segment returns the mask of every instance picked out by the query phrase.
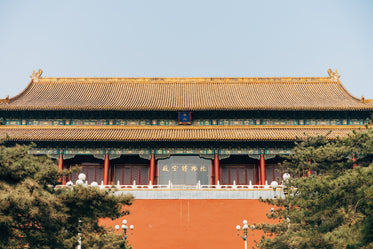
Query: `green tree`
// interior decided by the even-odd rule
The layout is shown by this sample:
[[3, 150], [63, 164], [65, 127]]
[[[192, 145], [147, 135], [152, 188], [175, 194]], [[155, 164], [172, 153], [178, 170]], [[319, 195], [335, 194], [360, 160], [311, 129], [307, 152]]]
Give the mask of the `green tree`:
[[[267, 234], [272, 236], [263, 237], [257, 246], [261, 248], [373, 248], [373, 128], [367, 130], [355, 132], [348, 137], [340, 138], [335, 141], [329, 141], [324, 137], [310, 137], [297, 145], [292, 155], [288, 156], [283, 165], [293, 177], [285, 182], [286, 198], [262, 200], [277, 207], [267, 216], [279, 222], [275, 224], [261, 224], [257, 226]], [[313, 171], [313, 175], [306, 177], [298, 177], [306, 174], [309, 169]], [[352, 168], [356, 162], [359, 167]]]
[[107, 191], [94, 187], [77, 186], [70, 188], [56, 188], [59, 178], [68, 172], [59, 172], [55, 163], [45, 156], [35, 156], [28, 154], [31, 146], [17, 145], [13, 147], [0, 146], [0, 248], [74, 248], [78, 243], [78, 233], [81, 232], [83, 248], [127, 248], [120, 234], [115, 234], [109, 229], [99, 225], [98, 221], [102, 218], [109, 218], [114, 219], [124, 215], [128, 212], [122, 210], [123, 205], [131, 205], [133, 196], [112, 195]]

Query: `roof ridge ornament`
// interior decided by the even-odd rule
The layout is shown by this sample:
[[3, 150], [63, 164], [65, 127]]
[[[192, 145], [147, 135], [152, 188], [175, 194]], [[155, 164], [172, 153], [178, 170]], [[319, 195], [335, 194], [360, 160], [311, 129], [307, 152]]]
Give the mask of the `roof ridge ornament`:
[[330, 78], [331, 79], [336, 81], [339, 80], [340, 76], [338, 73], [338, 72], [337, 68], [334, 73], [332, 70], [333, 69], [328, 69], [328, 73]]
[[31, 81], [37, 82], [42, 78], [41, 76], [43, 72], [42, 69], [39, 69], [36, 73], [34, 69], [33, 72], [31, 76], [29, 77], [33, 80]]
[[9, 104], [9, 95], [7, 95], [5, 99], [0, 99], [0, 103], [4, 103]]

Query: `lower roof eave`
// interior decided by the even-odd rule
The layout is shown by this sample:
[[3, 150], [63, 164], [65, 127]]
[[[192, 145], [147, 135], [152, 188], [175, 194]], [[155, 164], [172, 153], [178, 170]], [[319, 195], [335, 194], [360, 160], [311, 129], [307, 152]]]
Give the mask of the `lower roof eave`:
[[[180, 140], [174, 139], [170, 140], [166, 139], [148, 139], [126, 140], [118, 139], [108, 140], [102, 140], [98, 139], [94, 140], [74, 139], [38, 139], [40, 140], [32, 139], [34, 140], [12, 138], [4, 139], [4, 141], [11, 142], [35, 142], [33, 143], [42, 142], [50, 142], [54, 143], [63, 142], [108, 142], [106, 143], [115, 142], [179, 142], [183, 143], [194, 142], [259, 142], [263, 141], [268, 142], [295, 142], [304, 140], [306, 137], [301, 138], [297, 138], [291, 139], [286, 138], [272, 139], [234, 139], [236, 140], [228, 139], [200, 139]], [[339, 137], [327, 137], [328, 140], [337, 140]]]

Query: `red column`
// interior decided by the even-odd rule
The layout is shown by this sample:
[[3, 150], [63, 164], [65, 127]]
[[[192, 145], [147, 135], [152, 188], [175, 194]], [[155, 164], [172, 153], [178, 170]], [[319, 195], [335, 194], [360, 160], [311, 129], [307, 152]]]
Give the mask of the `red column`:
[[[307, 175], [310, 176], [312, 175], [312, 171], [310, 167], [307, 172]], [[311, 164], [311, 160], [309, 160], [309, 164]]]
[[353, 165], [353, 169], [354, 169], [358, 166], [356, 162], [357, 160], [354, 154], [352, 157], [352, 161], [354, 162]]
[[60, 153], [58, 159], [58, 168], [59, 170], [63, 170], [63, 155], [64, 154]]
[[[63, 153], [60, 153], [58, 159], [58, 168], [61, 172], [63, 169]], [[62, 185], [66, 185], [66, 178], [64, 177], [63, 176], [60, 180], [61, 183], [62, 181]]]
[[214, 169], [215, 185], [217, 185], [219, 180], [219, 155], [216, 153], [214, 156]]
[[264, 185], [266, 180], [266, 174], [265, 163], [265, 159], [264, 154], [260, 154], [260, 185]]
[[104, 166], [103, 181], [104, 185], [108, 185], [109, 184], [108, 180], [109, 172], [109, 155], [107, 152], [105, 155], [104, 162]]
[[149, 182], [151, 181], [154, 186], [155, 166], [155, 154], [153, 153], [151, 154], [150, 163], [150, 167], [149, 178]]

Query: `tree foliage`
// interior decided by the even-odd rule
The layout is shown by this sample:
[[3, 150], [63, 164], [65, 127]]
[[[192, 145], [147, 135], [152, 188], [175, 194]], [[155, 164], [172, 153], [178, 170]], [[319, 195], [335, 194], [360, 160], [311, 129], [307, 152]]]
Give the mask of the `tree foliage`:
[[[269, 218], [277, 220], [277, 224], [261, 224], [257, 227], [262, 230], [268, 235], [276, 235], [269, 237], [265, 237], [256, 245], [261, 248], [373, 248], [373, 128], [363, 131], [355, 132], [348, 137], [340, 138], [335, 141], [329, 141], [324, 137], [310, 137], [297, 145], [292, 155], [288, 156], [283, 165], [293, 177], [285, 182], [285, 192], [288, 192], [287, 198], [281, 197], [272, 200], [268, 199], [263, 201], [277, 206], [272, 214], [268, 214]], [[303, 177], [309, 169], [314, 173], [310, 176]], [[354, 164], [359, 166], [354, 168]]]
[[17, 145], [13, 147], [0, 146], [0, 248], [74, 248], [78, 243], [78, 233], [81, 232], [83, 248], [127, 248], [121, 235], [112, 233], [110, 229], [100, 226], [98, 222], [100, 218], [117, 218], [126, 214], [122, 209], [123, 205], [130, 205], [134, 197], [128, 196], [115, 195], [95, 187], [83, 186], [78, 186], [71, 188], [56, 188], [60, 177], [69, 172], [59, 172], [55, 163], [45, 156], [35, 156], [28, 154], [31, 146]]

